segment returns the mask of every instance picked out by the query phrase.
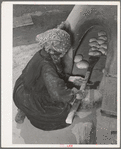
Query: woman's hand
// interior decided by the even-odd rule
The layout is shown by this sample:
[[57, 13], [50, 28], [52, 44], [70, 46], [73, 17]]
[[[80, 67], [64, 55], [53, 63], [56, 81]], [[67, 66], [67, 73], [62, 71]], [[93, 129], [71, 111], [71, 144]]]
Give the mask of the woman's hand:
[[77, 95], [76, 93], [76, 99], [80, 100], [85, 98], [86, 97], [86, 93], [81, 91], [78, 91]]
[[76, 97], [76, 99], [80, 100], [86, 97], [87, 93], [88, 92], [81, 92], [83, 91], [76, 89], [78, 88], [73, 87], [72, 90]]
[[72, 90], [75, 95], [79, 90], [77, 88], [73, 87]]
[[70, 35], [71, 41], [72, 46], [74, 41], [74, 36], [72, 31], [71, 28], [70, 24], [67, 20], [63, 22], [59, 25], [58, 24], [57, 28], [60, 29], [64, 30]]
[[65, 26], [65, 22], [61, 22], [61, 24], [56, 27], [59, 29], [63, 29]]
[[67, 21], [63, 21], [65, 22], [61, 22], [61, 24], [56, 27], [59, 29], [63, 29], [64, 30], [68, 29], [70, 25], [69, 24]]

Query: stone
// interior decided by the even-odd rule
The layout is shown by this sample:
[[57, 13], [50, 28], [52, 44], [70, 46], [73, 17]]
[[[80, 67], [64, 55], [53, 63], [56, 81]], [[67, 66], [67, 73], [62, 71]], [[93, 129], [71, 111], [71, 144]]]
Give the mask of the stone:
[[75, 136], [77, 141], [77, 144], [94, 144], [95, 142], [95, 136], [96, 138], [95, 132], [95, 128], [93, 122], [87, 122], [83, 123], [81, 122], [77, 124], [74, 124], [76, 125], [72, 128], [72, 132]]

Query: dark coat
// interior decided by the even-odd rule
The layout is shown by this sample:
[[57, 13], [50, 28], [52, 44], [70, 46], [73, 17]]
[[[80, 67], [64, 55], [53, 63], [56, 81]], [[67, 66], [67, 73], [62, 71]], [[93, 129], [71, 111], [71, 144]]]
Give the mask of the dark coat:
[[49, 54], [47, 54], [44, 50], [40, 50], [42, 51], [37, 52], [29, 62], [23, 71], [21, 75], [17, 80], [15, 84], [13, 96], [14, 101], [16, 106], [24, 112], [32, 124], [36, 127], [45, 130], [53, 130], [63, 128], [67, 126], [66, 122], [65, 121], [70, 109], [70, 105], [69, 102], [74, 99], [73, 98], [73, 94], [71, 90], [67, 88], [65, 82], [61, 77], [61, 76], [58, 72], [56, 67], [51, 58]]

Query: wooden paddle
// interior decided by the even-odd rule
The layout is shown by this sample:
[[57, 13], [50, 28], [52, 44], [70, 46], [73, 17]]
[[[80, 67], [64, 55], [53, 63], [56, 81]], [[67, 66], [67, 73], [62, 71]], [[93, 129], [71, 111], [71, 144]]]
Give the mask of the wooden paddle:
[[[101, 55], [98, 55], [94, 56], [90, 56], [89, 59], [89, 66], [86, 73], [84, 80], [81, 85], [80, 89], [82, 92], [83, 93], [86, 87], [87, 83], [90, 78], [92, 71], [95, 65], [98, 61], [99, 60]], [[72, 124], [73, 119], [77, 110], [78, 110], [79, 105], [81, 104], [82, 100], [85, 100], [83, 99], [76, 99], [72, 106], [72, 107], [67, 117], [66, 122], [68, 124]]]

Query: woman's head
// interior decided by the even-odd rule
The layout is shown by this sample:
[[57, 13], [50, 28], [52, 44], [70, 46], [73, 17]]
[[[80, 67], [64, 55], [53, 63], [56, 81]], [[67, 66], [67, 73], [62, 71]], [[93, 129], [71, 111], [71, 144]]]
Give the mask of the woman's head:
[[49, 30], [45, 32], [38, 35], [37, 34], [36, 41], [38, 41], [41, 48], [45, 48], [45, 50], [46, 52], [51, 54], [54, 55], [60, 55], [58, 56], [63, 57], [68, 50], [70, 49], [71, 45], [70, 36], [66, 31], [59, 29], [53, 29]]

